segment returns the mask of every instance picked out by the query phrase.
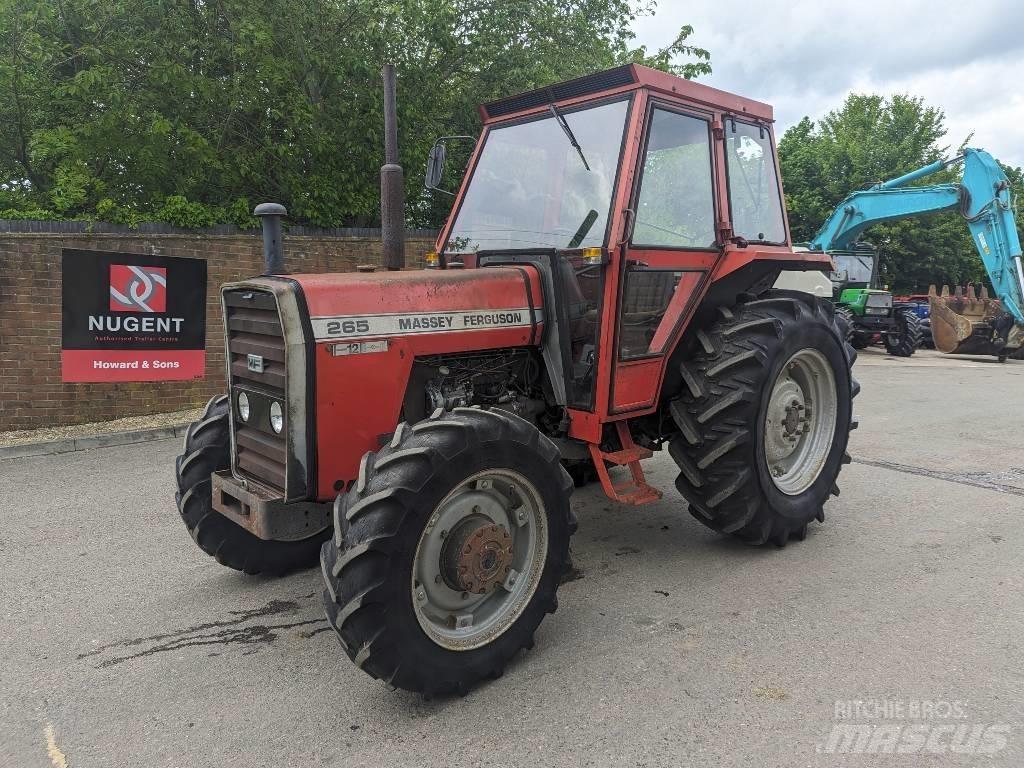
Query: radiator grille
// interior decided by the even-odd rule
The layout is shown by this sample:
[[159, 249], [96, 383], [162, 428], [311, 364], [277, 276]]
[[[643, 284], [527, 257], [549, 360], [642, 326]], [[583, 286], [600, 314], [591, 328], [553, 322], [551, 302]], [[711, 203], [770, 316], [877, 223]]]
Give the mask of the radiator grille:
[[[277, 399], [286, 412], [286, 387], [285, 342], [275, 297], [270, 292], [241, 289], [224, 292], [224, 306], [227, 331], [227, 350], [233, 408], [239, 392], [245, 391], [250, 401], [251, 413], [248, 423], [243, 423], [235, 411], [235, 469], [241, 474], [283, 491], [286, 477], [286, 430], [276, 435], [269, 425], [269, 404]], [[262, 372], [250, 370], [249, 355], [261, 358]]]

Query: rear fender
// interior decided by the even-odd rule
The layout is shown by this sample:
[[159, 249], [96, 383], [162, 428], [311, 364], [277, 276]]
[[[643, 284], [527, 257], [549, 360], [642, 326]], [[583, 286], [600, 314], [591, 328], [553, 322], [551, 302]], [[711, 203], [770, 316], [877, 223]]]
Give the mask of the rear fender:
[[[694, 330], [712, 323], [719, 308], [733, 306], [743, 294], [760, 294], [773, 287], [784, 271], [826, 271], [831, 269], [832, 261], [827, 254], [815, 252], [780, 250], [761, 250], [751, 247], [747, 249], [730, 250], [714, 269], [710, 281], [704, 284], [703, 294], [695, 298], [693, 314], [675, 333], [675, 337], [666, 349], [660, 374], [654, 382], [649, 396], [653, 402], [651, 406], [624, 412], [622, 416], [637, 417], [652, 413], [658, 409], [668, 395], [674, 395], [682, 384], [679, 370], [682, 359], [687, 355], [694, 341]], [[670, 317], [666, 322], [674, 322]]]

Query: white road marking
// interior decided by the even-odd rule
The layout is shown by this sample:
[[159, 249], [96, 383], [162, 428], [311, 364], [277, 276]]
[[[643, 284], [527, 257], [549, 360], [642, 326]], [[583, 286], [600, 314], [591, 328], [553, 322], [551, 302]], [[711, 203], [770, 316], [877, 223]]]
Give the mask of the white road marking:
[[47, 750], [47, 754], [54, 768], [69, 768], [69, 764], [66, 756], [56, 744], [55, 731], [52, 724], [47, 723], [44, 731], [46, 740]]

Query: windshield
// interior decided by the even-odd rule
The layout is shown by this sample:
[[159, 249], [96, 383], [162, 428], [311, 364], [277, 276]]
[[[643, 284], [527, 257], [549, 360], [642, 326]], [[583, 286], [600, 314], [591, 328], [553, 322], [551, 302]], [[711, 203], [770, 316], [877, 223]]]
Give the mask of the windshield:
[[[552, 112], [541, 119], [490, 129], [444, 251], [462, 253], [489, 250], [584, 247], [603, 246], [621, 148], [628, 103], [627, 99], [571, 112]], [[558, 121], [563, 116], [569, 132]], [[574, 146], [570, 136], [574, 136], [579, 148]]]

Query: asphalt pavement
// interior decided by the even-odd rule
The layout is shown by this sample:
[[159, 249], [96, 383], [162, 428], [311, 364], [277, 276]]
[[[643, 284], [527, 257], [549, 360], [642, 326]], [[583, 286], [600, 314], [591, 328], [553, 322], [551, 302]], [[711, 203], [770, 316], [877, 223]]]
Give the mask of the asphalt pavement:
[[534, 651], [520, 655], [503, 676], [463, 697], [429, 701], [375, 682], [350, 664], [322, 617], [317, 569], [280, 579], [248, 577], [223, 569], [196, 549], [176, 514], [173, 497], [174, 440], [0, 462], [0, 767], [121, 766], [707, 766], [932, 765], [1021, 766], [1024, 756], [1024, 361], [952, 358], [924, 351], [905, 361], [869, 349], [855, 367], [864, 390], [855, 407], [861, 423], [850, 444], [854, 460], [840, 475], [841, 496], [826, 505], [827, 522], [813, 525], [806, 541], [782, 548], [749, 548], [710, 532], [691, 518], [673, 488], [674, 467], [666, 455], [647, 462], [652, 483], [665, 490], [663, 501], [640, 508], [618, 508], [591, 486], [573, 496], [581, 526], [572, 546], [581, 577], [562, 586], [559, 611], [542, 624]]

